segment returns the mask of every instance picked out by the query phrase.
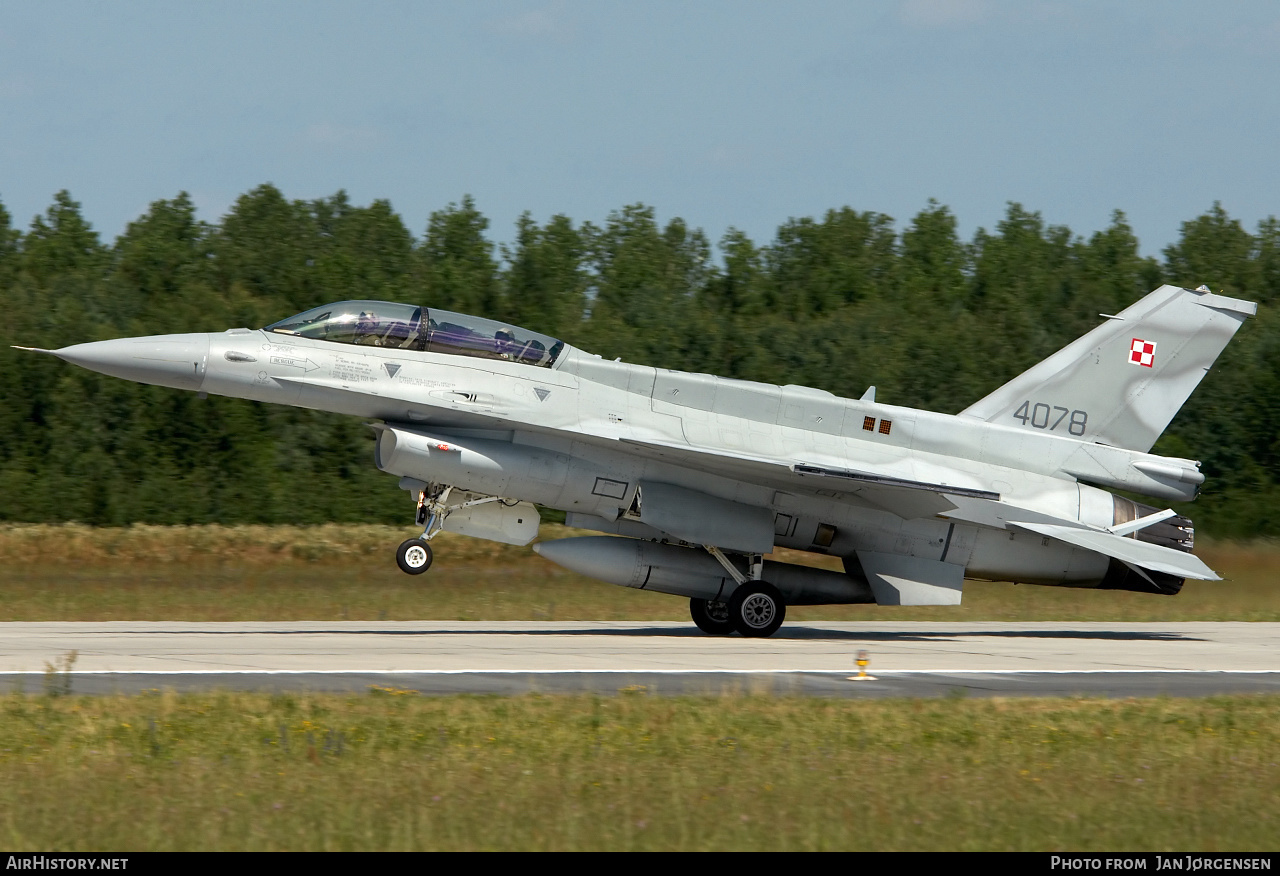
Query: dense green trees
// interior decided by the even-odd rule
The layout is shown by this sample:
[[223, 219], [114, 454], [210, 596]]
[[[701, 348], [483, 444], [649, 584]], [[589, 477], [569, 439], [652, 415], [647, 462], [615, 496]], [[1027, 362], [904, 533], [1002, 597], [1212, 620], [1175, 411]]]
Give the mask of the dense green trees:
[[507, 244], [494, 245], [486, 219], [469, 196], [432, 214], [419, 240], [384, 200], [356, 207], [343, 192], [316, 201], [292, 201], [267, 184], [243, 195], [217, 225], [199, 221], [188, 195], [157, 202], [110, 246], [101, 241], [66, 191], [23, 232], [0, 204], [0, 395], [0, 520], [122, 522], [301, 522], [408, 519], [407, 500], [371, 464], [372, 432], [354, 419], [130, 384], [6, 348], [10, 344], [51, 347], [110, 337], [261, 325], [325, 301], [356, 297], [406, 301], [508, 320], [612, 358], [771, 382], [808, 384], [853, 397], [875, 382], [880, 401], [956, 412], [1164, 281], [1211, 288], [1262, 302], [1261, 318], [1248, 323], [1155, 449], [1203, 459], [1209, 489], [1188, 511], [1207, 532], [1230, 536], [1280, 535], [1280, 328], [1266, 308], [1280, 296], [1280, 222], [1267, 218], [1252, 234], [1217, 205], [1188, 223], [1160, 260], [1144, 257], [1122, 212], [1087, 240], [1013, 203], [1000, 223], [963, 242], [951, 211], [933, 201], [900, 229], [888, 216], [841, 207], [820, 218], [788, 219], [767, 244], [730, 229], [715, 251], [704, 234], [676, 218], [661, 224], [647, 205], [626, 205], [597, 225], [555, 215], [542, 224], [525, 213]]

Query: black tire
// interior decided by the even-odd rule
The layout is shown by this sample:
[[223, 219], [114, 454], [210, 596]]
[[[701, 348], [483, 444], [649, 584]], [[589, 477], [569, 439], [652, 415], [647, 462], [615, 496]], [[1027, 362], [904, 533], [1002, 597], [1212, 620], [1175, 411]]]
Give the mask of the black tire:
[[785, 619], [785, 602], [777, 589], [767, 582], [759, 581], [741, 584], [733, 593], [728, 601], [729, 619], [734, 629], [744, 637], [769, 637], [779, 629]]
[[702, 631], [711, 635], [729, 635], [735, 630], [729, 618], [727, 603], [695, 598], [690, 598], [690, 614], [696, 626]]
[[425, 540], [417, 538], [404, 541], [398, 548], [396, 554], [396, 562], [400, 569], [407, 574], [416, 575], [425, 573], [430, 567], [433, 561], [433, 554], [429, 545]]

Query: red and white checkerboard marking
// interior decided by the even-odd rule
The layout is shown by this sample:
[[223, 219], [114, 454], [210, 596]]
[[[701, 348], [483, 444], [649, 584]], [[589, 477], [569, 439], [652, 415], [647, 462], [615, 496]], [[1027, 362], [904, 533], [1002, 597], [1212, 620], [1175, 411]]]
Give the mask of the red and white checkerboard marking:
[[1148, 367], [1153, 367], [1156, 343], [1135, 338], [1132, 339], [1131, 348], [1128, 361], [1132, 364]]

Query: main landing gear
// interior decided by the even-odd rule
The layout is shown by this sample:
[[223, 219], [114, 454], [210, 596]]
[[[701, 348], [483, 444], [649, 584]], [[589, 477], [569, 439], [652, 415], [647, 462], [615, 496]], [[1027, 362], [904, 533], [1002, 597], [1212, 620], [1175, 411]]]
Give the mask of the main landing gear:
[[711, 635], [728, 635], [734, 631], [734, 627], [730, 621], [727, 603], [723, 602], [696, 598], [690, 598], [690, 614], [696, 626], [702, 631]]
[[764, 581], [753, 581], [739, 586], [730, 596], [727, 607], [730, 622], [735, 630], [745, 637], [770, 637], [779, 629], [785, 619], [786, 607], [782, 596], [774, 586]]
[[785, 620], [786, 608], [785, 601], [776, 587], [761, 579], [764, 559], [758, 554], [748, 556], [749, 577], [732, 564], [719, 548], [704, 544], [705, 549], [718, 560], [738, 584], [726, 602], [693, 598], [690, 602], [690, 612], [696, 626], [702, 631], [712, 635], [726, 635], [735, 631], [745, 637], [770, 637], [777, 631]]

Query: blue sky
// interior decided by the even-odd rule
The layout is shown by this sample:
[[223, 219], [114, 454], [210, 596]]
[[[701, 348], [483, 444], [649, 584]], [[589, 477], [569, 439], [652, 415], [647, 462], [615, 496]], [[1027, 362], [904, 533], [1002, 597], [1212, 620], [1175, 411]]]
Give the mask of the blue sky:
[[732, 225], [764, 244], [785, 220], [843, 206], [888, 213], [903, 225], [933, 198], [955, 211], [964, 236], [997, 223], [1011, 200], [1085, 236], [1108, 225], [1113, 209], [1125, 210], [1148, 254], [1156, 254], [1216, 200], [1249, 228], [1280, 209], [1280, 4], [1273, 2], [902, 0], [819, 2], [376, 2], [0, 2], [0, 200], [23, 228], [65, 187], [109, 239], [156, 200], [189, 191], [203, 218], [215, 222], [244, 191], [269, 180], [291, 198], [321, 198], [344, 188], [357, 204], [386, 197], [419, 236], [431, 212], [470, 193], [490, 221], [493, 240], [510, 240], [520, 212], [602, 222], [611, 210], [640, 201], [704, 229], [714, 242]]

